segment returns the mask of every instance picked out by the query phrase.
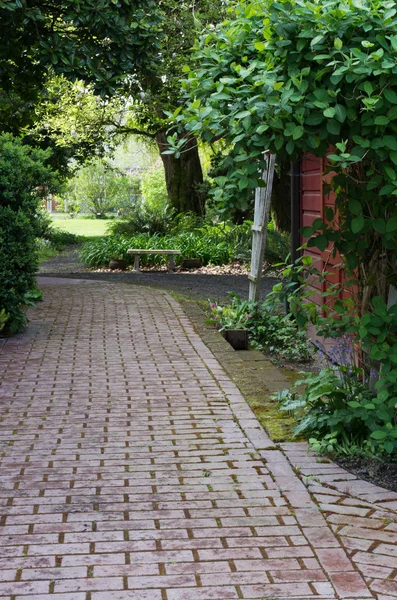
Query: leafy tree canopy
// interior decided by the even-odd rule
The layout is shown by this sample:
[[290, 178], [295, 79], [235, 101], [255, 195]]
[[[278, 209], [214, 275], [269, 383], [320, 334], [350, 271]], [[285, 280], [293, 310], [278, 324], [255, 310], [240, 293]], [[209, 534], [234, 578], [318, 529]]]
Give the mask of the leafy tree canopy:
[[3, 123], [8, 123], [8, 129], [19, 126], [30, 119], [30, 105], [35, 102], [50, 68], [56, 73], [61, 73], [73, 81], [77, 79], [93, 83], [95, 91], [103, 95], [112, 94], [126, 76], [132, 77], [138, 70], [145, 71], [151, 63], [154, 48], [158, 47], [160, 36], [161, 14], [155, 0], [75, 0], [71, 1], [39, 0], [30, 4], [25, 0], [0, 0], [0, 113]]
[[108, 210], [133, 207], [140, 193], [140, 184], [138, 178], [128, 175], [113, 167], [106, 160], [94, 159], [79, 171], [74, 178], [69, 179], [64, 197], [65, 211], [70, 212], [76, 212], [80, 211], [89, 212], [97, 216], [103, 216]]
[[59, 169], [65, 176], [79, 164], [96, 156], [101, 157], [108, 153], [116, 146], [120, 138], [114, 124], [121, 123], [125, 111], [126, 101], [120, 94], [116, 94], [110, 98], [103, 99], [95, 93], [93, 86], [78, 80], [72, 83], [63, 76], [53, 76], [46, 84], [42, 92], [39, 103], [34, 106], [33, 125], [25, 131], [24, 142], [44, 148], [50, 147], [52, 151], [51, 161], [55, 168]]
[[[375, 0], [333, 0], [325, 2], [314, 2], [281, 0], [277, 3], [262, 1], [240, 2], [230, 11], [229, 18], [202, 37], [195, 52], [200, 67], [190, 71], [184, 85], [188, 93], [189, 105], [183, 116], [175, 112], [175, 119], [185, 123], [188, 130], [208, 141], [224, 137], [233, 147], [233, 152], [227, 159], [228, 175], [217, 179], [219, 196], [228, 197], [230, 204], [245, 204], [247, 192], [259, 183], [258, 174], [263, 162], [262, 153], [266, 150], [293, 160], [306, 150], [323, 156], [330, 145], [336, 145], [339, 163], [345, 167], [371, 157], [377, 165], [370, 174], [367, 191], [377, 190], [383, 195], [397, 195], [397, 143], [395, 139], [397, 130], [397, 46], [395, 2]], [[177, 142], [174, 151], [181, 152], [182, 144]]]

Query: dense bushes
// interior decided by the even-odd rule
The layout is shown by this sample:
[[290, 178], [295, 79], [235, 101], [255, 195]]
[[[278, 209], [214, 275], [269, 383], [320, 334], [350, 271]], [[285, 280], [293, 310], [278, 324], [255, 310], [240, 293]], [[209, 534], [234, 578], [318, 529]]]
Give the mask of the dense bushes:
[[[96, 267], [108, 264], [110, 258], [123, 258], [127, 260], [127, 264], [131, 264], [133, 258], [126, 253], [129, 248], [156, 249], [177, 249], [182, 251], [181, 257], [176, 257], [176, 262], [186, 258], [200, 258], [204, 265], [210, 264], [217, 265], [230, 263], [235, 259], [248, 259], [250, 255], [251, 239], [251, 223], [247, 222], [239, 226], [219, 225], [215, 226], [207, 225], [188, 231], [163, 236], [159, 235], [139, 234], [131, 236], [111, 236], [87, 242], [82, 249], [81, 258], [86, 265]], [[273, 260], [283, 260], [288, 252], [288, 236], [269, 230], [268, 235], [267, 258]], [[147, 257], [142, 257], [142, 264], [163, 264], [167, 259], [160, 256], [152, 255]]]
[[238, 329], [243, 328], [247, 329], [251, 344], [260, 350], [271, 353], [276, 358], [288, 360], [305, 362], [310, 360], [314, 349], [304, 329], [300, 329], [291, 314], [285, 314], [275, 295], [270, 294], [265, 302], [261, 304], [243, 299], [231, 292], [232, 302], [230, 306], [219, 306], [211, 303], [211, 317], [210, 322], [219, 326], [220, 329]]
[[4, 309], [6, 317], [3, 332], [14, 333], [26, 323], [26, 317], [19, 308], [24, 304], [26, 293], [34, 287], [37, 265], [36, 238], [38, 227], [36, 216], [41, 191], [54, 184], [54, 174], [46, 164], [50, 155], [49, 151], [38, 150], [24, 145], [10, 134], [2, 134], [0, 138], [0, 303], [0, 314]]

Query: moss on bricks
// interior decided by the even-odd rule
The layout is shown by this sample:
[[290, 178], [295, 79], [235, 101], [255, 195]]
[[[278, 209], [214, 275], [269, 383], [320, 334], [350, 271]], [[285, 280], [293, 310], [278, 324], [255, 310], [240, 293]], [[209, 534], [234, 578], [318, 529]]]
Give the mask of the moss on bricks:
[[293, 372], [288, 372], [288, 380], [286, 370], [275, 367], [266, 357], [257, 350], [235, 351], [218, 332], [206, 323], [207, 317], [202, 307], [195, 302], [184, 298], [178, 298], [179, 302], [205, 344], [207, 345], [223, 368], [240, 390], [261, 424], [274, 442], [284, 442], [292, 440], [292, 434], [295, 423], [290, 414], [280, 410], [278, 402], [271, 399], [272, 394], [283, 389], [289, 388], [294, 377]]

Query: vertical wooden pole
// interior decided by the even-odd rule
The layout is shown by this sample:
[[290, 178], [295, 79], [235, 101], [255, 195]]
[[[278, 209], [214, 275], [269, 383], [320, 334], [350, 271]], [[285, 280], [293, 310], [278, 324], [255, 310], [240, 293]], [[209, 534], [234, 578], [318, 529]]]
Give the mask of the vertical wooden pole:
[[249, 282], [249, 300], [257, 302], [260, 296], [260, 283], [262, 272], [266, 242], [267, 232], [274, 175], [275, 163], [276, 155], [267, 155], [267, 166], [262, 174], [262, 178], [265, 183], [265, 187], [257, 188], [255, 194], [255, 203], [254, 224], [252, 227], [252, 243], [251, 270], [248, 276]]

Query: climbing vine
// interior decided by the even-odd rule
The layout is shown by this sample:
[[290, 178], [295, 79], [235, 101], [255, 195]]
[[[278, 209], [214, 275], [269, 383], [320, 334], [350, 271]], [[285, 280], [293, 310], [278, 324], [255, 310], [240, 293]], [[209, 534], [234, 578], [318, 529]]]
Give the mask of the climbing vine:
[[187, 97], [186, 109], [174, 115], [176, 123], [208, 141], [223, 138], [233, 147], [226, 160], [227, 175], [217, 178], [215, 195], [231, 205], [245, 202], [249, 192], [260, 183], [258, 175], [263, 165], [263, 152], [268, 151], [293, 161], [306, 152], [327, 157], [326, 190], [335, 201], [335, 208], [326, 208], [323, 219], [317, 219], [302, 231], [308, 247], [315, 246], [343, 262], [345, 273], [344, 290], [334, 290], [337, 296], [327, 314], [327, 322], [320, 325], [322, 332], [332, 336], [348, 333], [368, 356], [372, 366], [376, 362], [379, 375], [374, 402], [368, 403], [366, 411], [373, 411], [372, 438], [384, 442], [387, 453], [397, 449], [397, 429], [395, 425], [395, 407], [397, 400], [397, 305], [387, 306], [390, 286], [396, 283], [397, 245], [397, 11], [395, 3], [376, 0], [280, 1], [263, 0], [256, 2], [239, 2], [230, 10], [229, 19], [203, 37], [196, 49], [197, 69], [187, 71], [185, 86]]

